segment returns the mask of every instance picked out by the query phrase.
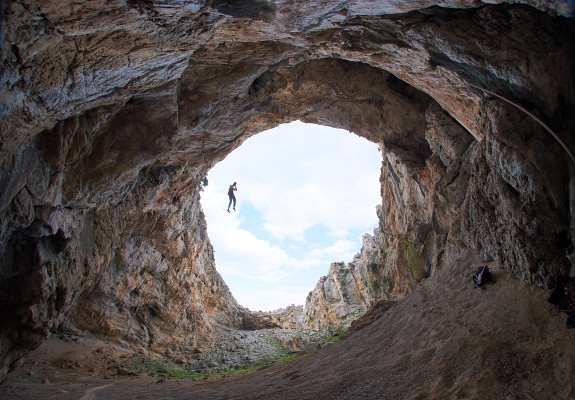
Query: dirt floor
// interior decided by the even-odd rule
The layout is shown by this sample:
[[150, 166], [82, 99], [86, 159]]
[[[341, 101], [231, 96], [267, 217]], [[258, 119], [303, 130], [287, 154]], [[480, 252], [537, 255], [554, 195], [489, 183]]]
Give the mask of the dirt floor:
[[0, 386], [0, 399], [195, 399], [504, 399], [575, 399], [575, 329], [567, 330], [565, 314], [551, 313], [547, 300], [549, 291], [532, 288], [521, 282], [510, 278], [503, 271], [493, 270], [496, 283], [483, 290], [473, 289], [471, 278], [475, 265], [468, 262], [446, 268], [404, 300], [396, 303], [374, 322], [337, 343], [330, 344], [318, 351], [250, 373], [198, 379], [159, 379], [154, 375], [139, 373], [135, 375], [125, 367], [136, 356], [128, 350], [86, 338], [65, 341], [60, 339], [50, 340], [36, 352]]

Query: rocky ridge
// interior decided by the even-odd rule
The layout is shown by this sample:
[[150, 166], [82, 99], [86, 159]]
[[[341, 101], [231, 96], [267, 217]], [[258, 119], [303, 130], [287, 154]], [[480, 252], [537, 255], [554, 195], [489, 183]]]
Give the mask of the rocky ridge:
[[[308, 294], [304, 306], [291, 306], [270, 312], [261, 312], [255, 313], [261, 317], [272, 320], [284, 329], [302, 329], [311, 331], [324, 330], [331, 332], [347, 328], [351, 322], [355, 320], [377, 303], [383, 300], [390, 301], [395, 301], [403, 298], [429, 275], [418, 271], [424, 267], [423, 263], [412, 268], [416, 271], [410, 270], [410, 279], [402, 279], [395, 275], [400, 269], [395, 264], [398, 258], [393, 249], [382, 250], [382, 237], [379, 229], [375, 229], [372, 235], [365, 233], [362, 238], [362, 247], [351, 262], [335, 262], [330, 265], [327, 275], [320, 277], [314, 289]], [[405, 242], [400, 250], [406, 250]]]
[[348, 324], [353, 320], [364, 313], [377, 301], [403, 298], [404, 293], [394, 293], [389, 286], [389, 282], [394, 282], [391, 274], [394, 269], [391, 264], [394, 259], [390, 257], [388, 262], [382, 256], [382, 251], [377, 242], [380, 231], [376, 229], [373, 236], [366, 233], [363, 237], [363, 245], [361, 250], [350, 263], [338, 262], [332, 263], [326, 276], [321, 277], [315, 287], [306, 298], [304, 313], [300, 318], [303, 326], [308, 329], [326, 329], [330, 327]]
[[304, 305], [295, 305], [293, 304], [284, 308], [266, 312], [255, 312], [256, 315], [260, 315], [273, 321], [280, 327], [284, 329], [306, 329], [303, 317], [304, 311]]

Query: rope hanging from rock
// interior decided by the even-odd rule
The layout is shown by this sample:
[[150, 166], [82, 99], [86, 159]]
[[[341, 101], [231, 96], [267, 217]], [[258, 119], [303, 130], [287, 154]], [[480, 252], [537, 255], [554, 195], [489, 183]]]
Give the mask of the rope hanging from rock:
[[517, 108], [525, 113], [532, 118], [537, 122], [552, 135], [555, 139], [562, 147], [568, 155], [573, 163], [575, 164], [575, 157], [566, 145], [552, 129], [544, 122], [539, 118], [519, 104], [512, 101], [496, 93], [481, 87], [468, 83], [467, 85], [497, 97], [503, 100]]

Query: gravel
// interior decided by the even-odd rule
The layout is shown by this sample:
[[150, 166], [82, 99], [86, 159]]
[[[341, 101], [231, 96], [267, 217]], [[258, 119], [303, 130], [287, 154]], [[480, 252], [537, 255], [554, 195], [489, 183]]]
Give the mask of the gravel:
[[230, 332], [222, 336], [216, 343], [213, 349], [191, 364], [189, 368], [192, 372], [209, 374], [236, 369], [245, 369], [278, 361], [288, 356], [302, 352], [310, 352], [320, 348], [321, 344], [331, 332], [325, 331], [318, 331], [274, 328], [250, 331], [242, 330]]

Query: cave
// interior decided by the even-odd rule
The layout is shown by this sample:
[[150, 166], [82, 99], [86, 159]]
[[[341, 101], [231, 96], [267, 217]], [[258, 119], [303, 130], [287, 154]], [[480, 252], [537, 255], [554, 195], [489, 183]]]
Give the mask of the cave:
[[[379, 229], [369, 243], [370, 253], [361, 272], [366, 282], [353, 289], [369, 308], [362, 325], [345, 340], [304, 357], [257, 374], [169, 386], [174, 399], [193, 392], [196, 398], [284, 398], [567, 398], [574, 396], [573, 331], [566, 328], [563, 316], [548, 316], [546, 297], [561, 277], [573, 276], [573, 198], [575, 99], [573, 8], [568, 1], [469, 2], [461, 0], [404, 2], [238, 1], [113, 0], [69, 2], [18, 0], [2, 3], [2, 66], [0, 248], [0, 340], [2, 395], [39, 396], [43, 384], [29, 384], [29, 393], [10, 392], [10, 377], [22, 369], [27, 356], [53, 334], [84, 333], [154, 355], [207, 351], [222, 332], [271, 326], [273, 322], [238, 305], [217, 271], [200, 202], [201, 185], [211, 168], [255, 134], [293, 120], [345, 129], [380, 145], [382, 157]], [[137, 393], [130, 380], [114, 384], [91, 383], [89, 396], [118, 399]], [[477, 267], [486, 264], [496, 273], [496, 283], [483, 291], [471, 289], [471, 277]], [[329, 320], [329, 306], [318, 297], [308, 302], [317, 328], [322, 314]], [[168, 396], [142, 384], [141, 398]], [[330, 274], [344, 274], [345, 266], [331, 265]]]

